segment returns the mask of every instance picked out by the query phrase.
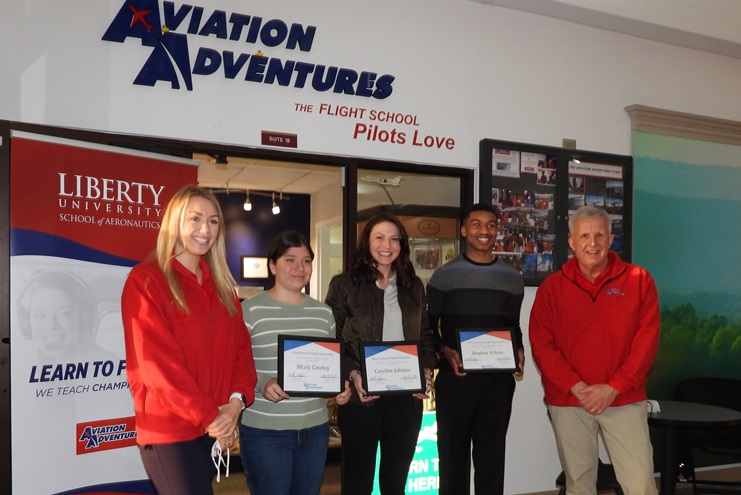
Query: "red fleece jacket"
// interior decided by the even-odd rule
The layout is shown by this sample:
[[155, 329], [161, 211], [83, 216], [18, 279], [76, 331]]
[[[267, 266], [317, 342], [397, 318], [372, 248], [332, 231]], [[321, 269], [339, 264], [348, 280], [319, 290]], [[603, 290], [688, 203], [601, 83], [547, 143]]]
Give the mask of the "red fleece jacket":
[[126, 281], [122, 296], [122, 311], [126, 344], [127, 374], [133, 398], [136, 418], [137, 443], [141, 445], [168, 443], [191, 440], [204, 434], [206, 427], [219, 415], [218, 407], [227, 403], [232, 393], [241, 392], [249, 404], [253, 401], [256, 378], [249, 334], [243, 321], [241, 308], [235, 296], [237, 312], [231, 317], [219, 298], [207, 263], [201, 259], [202, 282], [199, 286], [195, 275], [174, 259], [172, 263], [189, 308], [189, 314], [176, 308], [161, 270], [155, 261], [143, 263], [133, 268]]
[[534, 359], [540, 371], [547, 403], [556, 406], [579, 406], [578, 400], [570, 391], [571, 387], [582, 380], [587, 384], [608, 384], [620, 392], [611, 406], [620, 406], [646, 399], [645, 388], [646, 376], [654, 361], [658, 350], [660, 319], [658, 294], [652, 277], [645, 269], [622, 261], [615, 253], [609, 252], [609, 265], [593, 283], [582, 276], [575, 258], [564, 264], [559, 272], [552, 274], [539, 286], [530, 316], [529, 333]]

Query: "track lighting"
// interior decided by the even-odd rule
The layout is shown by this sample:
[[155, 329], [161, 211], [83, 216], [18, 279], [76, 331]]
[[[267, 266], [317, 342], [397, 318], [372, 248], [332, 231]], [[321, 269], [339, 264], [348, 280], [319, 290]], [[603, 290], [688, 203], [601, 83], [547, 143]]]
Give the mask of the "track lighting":
[[[273, 192], [245, 189], [230, 189], [228, 182], [225, 189], [210, 189], [215, 194], [220, 194], [241, 193], [243, 191], [245, 195], [244, 203], [242, 204], [244, 211], [248, 212], [252, 211], [253, 207], [251, 199], [252, 196], [271, 198], [272, 202], [272, 207], [271, 211], [275, 216], [281, 213], [280, 203], [284, 201], [289, 201], [290, 197], [284, 195], [282, 190], [272, 191]], [[264, 204], [259, 200], [257, 205], [258, 209]]]
[[273, 193], [272, 196], [272, 212], [275, 216], [276, 215], [280, 213], [280, 208], [277, 204], [275, 200], [275, 193]]

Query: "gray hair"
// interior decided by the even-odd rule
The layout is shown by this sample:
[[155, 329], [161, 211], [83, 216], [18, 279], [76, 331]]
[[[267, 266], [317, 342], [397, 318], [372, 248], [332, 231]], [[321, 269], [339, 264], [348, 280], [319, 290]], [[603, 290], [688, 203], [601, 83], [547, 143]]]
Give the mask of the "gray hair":
[[569, 235], [573, 234], [573, 227], [577, 220], [584, 219], [595, 219], [599, 218], [604, 220], [608, 229], [608, 234], [611, 234], [612, 228], [612, 222], [608, 214], [604, 209], [594, 206], [582, 206], [573, 214], [568, 219]]

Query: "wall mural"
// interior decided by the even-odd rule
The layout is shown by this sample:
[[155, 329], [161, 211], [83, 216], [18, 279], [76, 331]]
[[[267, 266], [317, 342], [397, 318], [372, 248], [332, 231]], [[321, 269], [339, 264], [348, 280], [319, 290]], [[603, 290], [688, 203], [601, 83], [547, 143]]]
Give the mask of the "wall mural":
[[741, 265], [735, 251], [741, 240], [741, 146], [639, 132], [634, 132], [634, 261], [653, 273], [660, 294], [662, 322], [659, 356], [649, 376], [648, 393], [650, 398], [671, 399], [677, 382], [683, 378], [693, 376], [715, 376], [741, 378]]

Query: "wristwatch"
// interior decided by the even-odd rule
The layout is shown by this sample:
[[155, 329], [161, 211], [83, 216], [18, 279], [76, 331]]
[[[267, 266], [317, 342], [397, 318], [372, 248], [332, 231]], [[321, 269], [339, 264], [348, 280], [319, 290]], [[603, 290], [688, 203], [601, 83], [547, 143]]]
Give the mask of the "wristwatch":
[[236, 392], [229, 397], [229, 401], [233, 398], [237, 398], [241, 401], [242, 405], [241, 410], [242, 410], [246, 409], [247, 405], [246, 404], [246, 399], [245, 397], [242, 393]]

